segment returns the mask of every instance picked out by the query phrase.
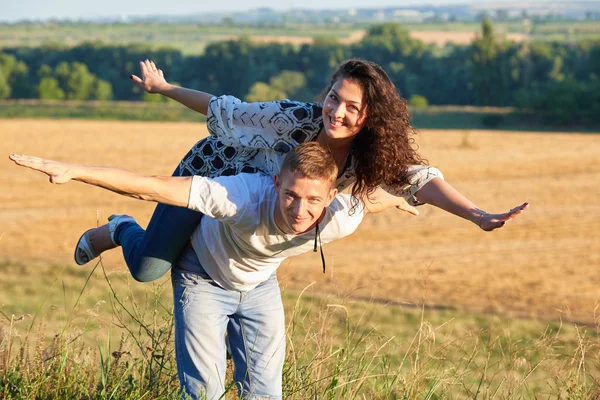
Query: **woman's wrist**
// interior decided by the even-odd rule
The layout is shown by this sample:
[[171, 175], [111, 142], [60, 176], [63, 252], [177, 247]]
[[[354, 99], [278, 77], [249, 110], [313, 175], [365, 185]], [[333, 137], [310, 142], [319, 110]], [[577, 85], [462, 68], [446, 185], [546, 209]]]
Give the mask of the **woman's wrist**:
[[483, 229], [482, 227], [482, 223], [484, 219], [488, 214], [488, 213], [482, 210], [477, 209], [475, 214], [475, 218], [474, 218], [470, 220], [480, 228]]
[[174, 92], [173, 91], [177, 89], [178, 87], [168, 83], [167, 81], [159, 87], [156, 92], [157, 93], [164, 96], [171, 97], [170, 94]]

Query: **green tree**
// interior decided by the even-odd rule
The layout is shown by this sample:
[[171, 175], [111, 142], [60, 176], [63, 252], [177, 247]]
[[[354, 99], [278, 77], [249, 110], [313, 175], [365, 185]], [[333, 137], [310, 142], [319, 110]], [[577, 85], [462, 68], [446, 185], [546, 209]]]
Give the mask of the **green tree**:
[[16, 62], [16, 58], [10, 54], [0, 53], [0, 99], [5, 99], [10, 98], [12, 91], [9, 81], [13, 69]]
[[113, 95], [112, 89], [112, 85], [108, 82], [100, 79], [95, 80], [94, 88], [92, 94], [92, 99], [97, 100], [101, 100], [105, 101], [107, 100], [111, 100]]
[[46, 65], [47, 64], [42, 64], [38, 70], [37, 73], [38, 78], [41, 79], [49, 77], [53, 77], [53, 72], [50, 66]]
[[428, 106], [428, 102], [426, 98], [425, 97], [420, 95], [415, 94], [410, 97], [409, 102], [408, 102], [410, 107], [415, 108], [425, 108]]
[[87, 100], [92, 98], [96, 77], [90, 73], [86, 65], [78, 62], [71, 63], [71, 71], [69, 75], [65, 92], [68, 99], [77, 100]]
[[269, 86], [285, 95], [283, 96], [294, 100], [307, 101], [311, 99], [312, 95], [306, 86], [306, 78], [302, 72], [285, 70], [278, 75], [269, 79]]
[[0, 70], [0, 99], [5, 99], [9, 98], [11, 93], [11, 89], [3, 72], [1, 68]]
[[29, 73], [29, 69], [25, 63], [21, 61], [17, 61], [14, 65], [8, 81], [12, 91], [11, 98], [30, 98], [35, 96], [35, 89], [30, 82]]
[[66, 97], [64, 91], [60, 88], [59, 83], [57, 79], [52, 77], [45, 77], [40, 80], [37, 90], [39, 98], [45, 100], [62, 100]]
[[504, 106], [509, 105], [512, 99], [512, 88], [513, 80], [518, 80], [520, 72], [514, 61], [515, 48], [508, 45], [499, 43], [494, 34], [492, 25], [489, 19], [485, 18], [482, 22], [482, 35], [475, 40], [472, 45], [472, 56], [471, 60], [472, 70], [472, 83], [475, 95], [477, 105], [490, 106]]
[[57, 80], [60, 88], [66, 94], [68, 90], [68, 86], [71, 73], [71, 67], [69, 63], [65, 61], [62, 61], [55, 67], [54, 72], [54, 76]]
[[256, 82], [251, 86], [249, 91], [246, 97], [246, 101], [251, 102], [263, 102], [283, 99], [286, 97], [285, 93], [263, 82]]

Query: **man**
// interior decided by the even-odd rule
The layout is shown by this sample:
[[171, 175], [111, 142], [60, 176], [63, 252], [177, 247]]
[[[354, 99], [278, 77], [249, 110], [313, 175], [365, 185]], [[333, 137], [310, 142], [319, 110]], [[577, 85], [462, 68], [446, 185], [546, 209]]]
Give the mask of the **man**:
[[[64, 183], [75, 180], [104, 188], [126, 196], [194, 209], [205, 215], [192, 237], [190, 245], [172, 271], [174, 298], [176, 359], [182, 390], [196, 398], [200, 395], [210, 399], [218, 398], [223, 394], [226, 362], [225, 331], [228, 335], [235, 371], [234, 380], [240, 384], [240, 393], [244, 398], [281, 399], [282, 370], [285, 354], [285, 327], [282, 302], [275, 271], [285, 258], [316, 248], [318, 240], [325, 243], [351, 234], [362, 220], [364, 212], [377, 212], [391, 206], [405, 206], [403, 200], [379, 191], [373, 200], [364, 204], [349, 195], [336, 193], [335, 182], [338, 172], [335, 161], [330, 153], [315, 141], [298, 146], [285, 156], [279, 174], [273, 178], [256, 174], [243, 174], [213, 179], [199, 176], [189, 177], [163, 177], [142, 175], [119, 169], [69, 164], [20, 155], [9, 156], [15, 163], [48, 174], [51, 183]], [[119, 216], [111, 230], [111, 235], [118, 229], [122, 230], [120, 242], [129, 234], [127, 224], [132, 218]]]

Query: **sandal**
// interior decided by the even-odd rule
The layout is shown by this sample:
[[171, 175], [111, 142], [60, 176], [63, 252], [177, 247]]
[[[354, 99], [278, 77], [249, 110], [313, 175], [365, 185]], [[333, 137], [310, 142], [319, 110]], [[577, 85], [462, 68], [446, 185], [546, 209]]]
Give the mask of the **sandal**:
[[[96, 228], [91, 228], [82, 234], [76, 245], [74, 253], [74, 257], [75, 261], [78, 265], [83, 265], [95, 258], [99, 256], [99, 253], [96, 253], [91, 245], [89, 237], [89, 233]], [[84, 255], [80, 258], [79, 251], [80, 250], [84, 251]]]
[[[92, 228], [83, 233], [77, 243], [74, 253], [75, 262], [79, 265], [84, 265], [101, 254], [101, 252], [97, 252], [91, 245], [90, 234], [96, 228]], [[110, 234], [110, 239], [115, 247], [119, 246], [114, 237], [116, 230], [121, 223], [130, 222], [136, 223], [136, 221], [133, 217], [123, 214], [112, 214], [108, 219], [108, 226]], [[80, 249], [84, 254], [80, 256]]]

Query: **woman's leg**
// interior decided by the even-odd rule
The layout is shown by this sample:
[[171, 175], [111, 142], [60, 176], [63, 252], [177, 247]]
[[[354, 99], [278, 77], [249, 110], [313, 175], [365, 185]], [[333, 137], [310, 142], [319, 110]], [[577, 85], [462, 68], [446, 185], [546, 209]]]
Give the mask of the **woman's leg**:
[[[171, 267], [175, 263], [188, 242], [193, 232], [200, 223], [203, 214], [185, 208], [158, 204], [145, 231], [137, 224], [126, 223], [119, 226], [115, 232], [115, 241], [121, 245], [125, 261], [134, 279], [141, 282], [149, 282], [161, 278]], [[174, 171], [173, 176], [189, 176], [198, 171], [191, 171], [184, 166], [187, 159], [192, 155], [191, 150]], [[200, 146], [201, 141], [195, 145]]]
[[199, 225], [203, 214], [184, 208], [158, 204], [145, 231], [136, 223], [122, 223], [115, 232], [115, 241], [122, 246], [123, 255], [133, 277], [139, 282], [150, 282], [163, 276], [177, 260], [180, 254], [188, 242], [195, 228]]

